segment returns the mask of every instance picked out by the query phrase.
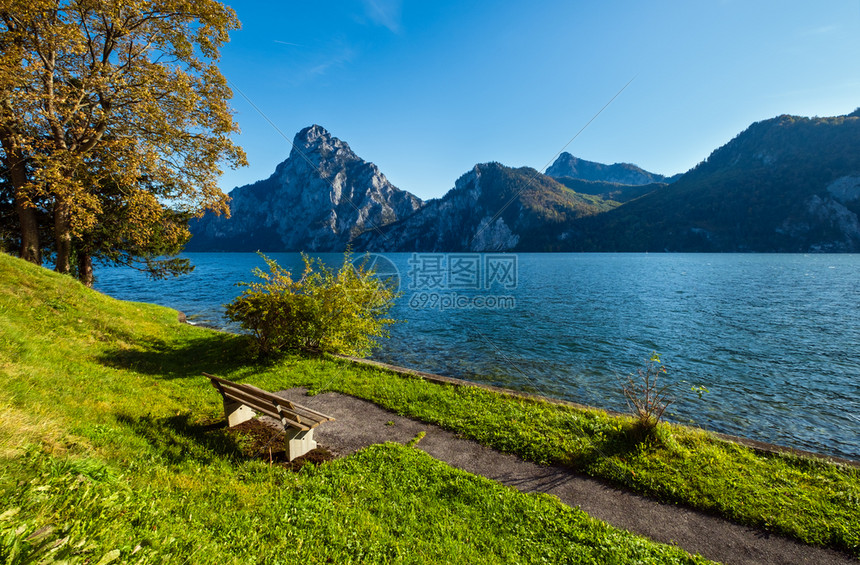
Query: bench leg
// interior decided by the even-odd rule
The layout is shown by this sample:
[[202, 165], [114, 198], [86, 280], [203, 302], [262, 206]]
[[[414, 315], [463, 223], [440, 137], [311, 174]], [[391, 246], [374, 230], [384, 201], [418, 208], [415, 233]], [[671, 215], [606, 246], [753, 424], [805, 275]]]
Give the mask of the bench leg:
[[291, 461], [299, 457], [316, 448], [317, 444], [313, 439], [313, 429], [305, 431], [292, 428], [286, 428], [286, 441], [285, 446], [288, 460]]
[[247, 406], [236, 401], [224, 399], [224, 408], [225, 416], [228, 422], [229, 428], [254, 418], [255, 412]]

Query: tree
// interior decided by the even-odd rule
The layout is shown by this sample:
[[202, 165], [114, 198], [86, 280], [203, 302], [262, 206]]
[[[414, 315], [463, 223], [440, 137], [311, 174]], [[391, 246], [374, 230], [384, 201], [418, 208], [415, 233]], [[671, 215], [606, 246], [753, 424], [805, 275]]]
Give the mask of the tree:
[[[19, 218], [16, 208], [16, 204], [14, 196], [14, 190], [9, 180], [8, 172], [0, 164], [0, 251], [11, 253], [21, 249], [21, 234]], [[38, 202], [32, 211], [37, 229], [37, 240], [47, 242], [50, 238], [50, 216], [43, 202]]]
[[213, 0], [0, 0], [0, 145], [3, 151], [2, 162], [10, 185], [20, 228], [20, 257], [41, 264], [38, 215], [41, 204], [52, 213], [56, 270], [70, 272], [76, 244], [86, 261], [87, 243], [96, 229], [104, 238], [123, 231], [96, 227], [110, 219], [117, 200], [129, 199], [127, 210], [149, 211], [126, 217], [139, 231], [154, 227], [149, 222], [161, 216], [167, 203], [178, 219], [206, 211], [227, 212], [226, 198], [216, 186], [223, 162], [233, 167], [245, 164], [244, 152], [229, 139], [238, 130], [227, 102], [232, 94], [216, 65], [220, 47], [239, 24], [233, 10]]
[[14, 220], [15, 213], [14, 204], [11, 187], [7, 180], [6, 175], [0, 174], [0, 252], [8, 252], [13, 247], [13, 243], [20, 235], [14, 227], [18, 224]]
[[[70, 258], [72, 274], [89, 287], [93, 282], [93, 260], [126, 266], [144, 271], [154, 278], [161, 278], [169, 274], [176, 275], [189, 272], [192, 268], [188, 259], [175, 258], [190, 237], [188, 223], [191, 217], [189, 213], [174, 210], [162, 203], [158, 197], [168, 191], [164, 187], [143, 182], [135, 187], [121, 187], [108, 177], [92, 180], [91, 185], [98, 194], [99, 202], [98, 222], [77, 234], [73, 241], [76, 253]], [[98, 162], [88, 168], [88, 172], [98, 169]]]

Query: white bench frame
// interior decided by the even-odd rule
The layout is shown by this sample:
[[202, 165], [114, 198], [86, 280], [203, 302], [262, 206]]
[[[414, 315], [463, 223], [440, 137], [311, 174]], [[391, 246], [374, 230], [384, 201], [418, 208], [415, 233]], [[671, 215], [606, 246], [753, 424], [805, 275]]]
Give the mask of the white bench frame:
[[323, 422], [336, 420], [328, 416], [248, 384], [236, 383], [207, 373], [203, 373], [222, 396], [225, 415], [230, 428], [255, 417], [258, 412], [280, 421], [287, 436], [285, 447], [289, 462], [318, 447], [313, 438], [313, 430]]

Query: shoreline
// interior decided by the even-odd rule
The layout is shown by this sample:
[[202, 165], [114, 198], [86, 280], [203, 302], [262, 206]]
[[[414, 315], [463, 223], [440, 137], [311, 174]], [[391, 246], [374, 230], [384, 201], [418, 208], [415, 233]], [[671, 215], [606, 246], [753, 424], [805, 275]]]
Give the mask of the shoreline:
[[[595, 406], [591, 406], [571, 401], [468, 380], [421, 371], [374, 360], [334, 354], [333, 357], [359, 364], [367, 365], [386, 370], [399, 374], [419, 378], [441, 384], [448, 384], [458, 386], [472, 386], [510, 396], [534, 400], [586, 410], [598, 410], [614, 416], [631, 416], [629, 414]], [[762, 441], [723, 433], [703, 428], [698, 428], [724, 441], [741, 445], [760, 453], [782, 455], [793, 455], [860, 469], [860, 460], [851, 459]], [[217, 327], [189, 322], [183, 311], [177, 311], [180, 322], [225, 333], [233, 333]], [[686, 424], [672, 424], [690, 426]]]
[[[341, 355], [332, 355], [336, 358], [363, 365], [371, 366], [407, 376], [417, 377], [434, 383], [476, 387], [505, 395], [587, 410], [598, 410], [614, 416], [630, 416], [629, 414], [569, 401], [487, 384], [415, 370], [369, 359], [365, 359]], [[723, 441], [737, 444], [750, 448], [757, 452], [772, 455], [793, 455], [860, 469], [860, 460], [854, 460], [766, 442], [698, 428]]]

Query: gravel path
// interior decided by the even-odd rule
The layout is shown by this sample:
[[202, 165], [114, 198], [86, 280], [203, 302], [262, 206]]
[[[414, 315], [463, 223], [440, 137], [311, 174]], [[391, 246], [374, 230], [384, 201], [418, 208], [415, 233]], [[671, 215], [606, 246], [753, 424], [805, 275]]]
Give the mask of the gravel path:
[[608, 486], [600, 481], [558, 467], [540, 466], [460, 438], [441, 428], [397, 415], [369, 402], [337, 393], [327, 393], [307, 397], [303, 389], [291, 389], [278, 394], [336, 418], [334, 422], [326, 422], [314, 431], [317, 442], [339, 455], [346, 455], [367, 446], [388, 441], [406, 443], [422, 431], [427, 433], [417, 446], [432, 456], [457, 468], [492, 479], [526, 492], [542, 492], [554, 495], [567, 505], [579, 507], [593, 517], [660, 542], [673, 544], [716, 561], [732, 564], [802, 564], [859, 563], [849, 556], [830, 550], [815, 548], [751, 528], [739, 525], [692, 510], [664, 504]]

